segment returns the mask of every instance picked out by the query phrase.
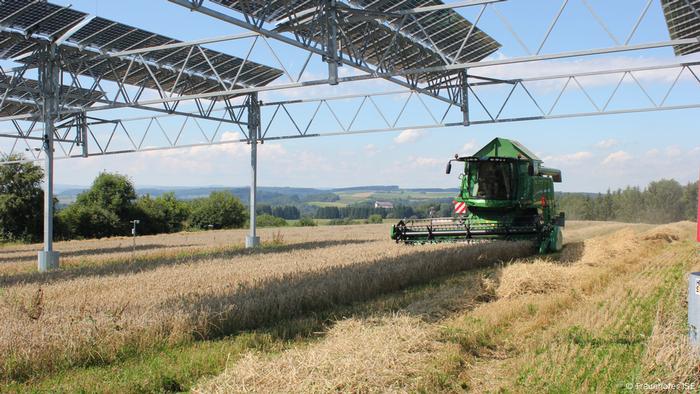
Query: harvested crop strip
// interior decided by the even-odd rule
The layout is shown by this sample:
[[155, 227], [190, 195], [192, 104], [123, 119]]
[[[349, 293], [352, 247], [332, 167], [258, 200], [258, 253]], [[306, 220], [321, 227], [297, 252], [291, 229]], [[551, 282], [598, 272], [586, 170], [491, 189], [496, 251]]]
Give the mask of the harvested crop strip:
[[[351, 302], [365, 300], [377, 295], [428, 281], [436, 277], [525, 255], [531, 252], [530, 245], [518, 243], [465, 245], [432, 245], [419, 248], [409, 248], [386, 241], [367, 241], [361, 240], [324, 247], [241, 255], [224, 259], [195, 259], [173, 266], [163, 265], [151, 270], [140, 270], [126, 274], [79, 277], [47, 284], [34, 283], [7, 287], [0, 300], [0, 351], [4, 356], [0, 369], [2, 378], [22, 380], [40, 373], [70, 366], [110, 362], [126, 352], [138, 352], [165, 343], [173, 343], [234, 333], [239, 330], [257, 327], [286, 318]], [[36, 295], [40, 290], [42, 295], [39, 302]]]

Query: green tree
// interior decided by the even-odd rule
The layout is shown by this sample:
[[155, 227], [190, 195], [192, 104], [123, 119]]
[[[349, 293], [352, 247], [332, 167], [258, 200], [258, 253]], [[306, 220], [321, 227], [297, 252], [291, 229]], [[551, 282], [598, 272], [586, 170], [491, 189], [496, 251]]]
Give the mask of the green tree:
[[140, 233], [146, 234], [169, 233], [181, 231], [189, 215], [188, 205], [176, 198], [174, 193], [169, 192], [155, 198], [146, 195], [138, 198], [135, 205], [135, 217], [141, 220], [140, 229]]
[[371, 214], [367, 220], [369, 224], [377, 224], [382, 223], [383, 219], [381, 215], [377, 214], [373, 214], [372, 215]]
[[659, 181], [651, 182], [645, 191], [645, 202], [646, 210], [645, 215], [649, 222], [654, 223], [666, 223], [678, 221], [684, 219], [684, 208], [682, 204], [683, 198], [683, 188], [677, 181], [670, 179], [663, 179]]
[[684, 219], [693, 221], [697, 221], [698, 197], [698, 181], [687, 184], [684, 190], [683, 196], [684, 214]]
[[[32, 163], [0, 164], [0, 239], [36, 241], [40, 239], [43, 223], [42, 210], [43, 204], [43, 192], [41, 188], [41, 183], [43, 179], [43, 170], [38, 166]], [[0, 158], [0, 161], [16, 161], [24, 159], [22, 155], [9, 155]]]
[[95, 204], [80, 204], [74, 203], [65, 209], [61, 210], [58, 215], [62, 224], [60, 228], [60, 235], [64, 238], [102, 238], [120, 234], [125, 235], [124, 225], [121, 220], [115, 213], [108, 210]]
[[306, 227], [316, 226], [318, 224], [310, 217], [306, 216], [299, 218], [298, 224], [299, 226]]
[[281, 227], [289, 225], [286, 220], [282, 218], [267, 214], [258, 215], [256, 223], [258, 227]]
[[231, 193], [227, 191], [217, 191], [211, 193], [208, 198], [194, 200], [192, 203], [190, 219], [190, 225], [195, 228], [205, 228], [211, 224], [216, 228], [239, 228], [243, 226], [247, 220], [246, 209], [239, 199]]
[[102, 237], [118, 235], [126, 235], [130, 233], [131, 226], [129, 220], [140, 219], [134, 207], [134, 202], [136, 195], [133, 184], [129, 178], [123, 175], [103, 172], [96, 177], [90, 189], [78, 195], [76, 201], [59, 213], [59, 217], [69, 236], [92, 237]]

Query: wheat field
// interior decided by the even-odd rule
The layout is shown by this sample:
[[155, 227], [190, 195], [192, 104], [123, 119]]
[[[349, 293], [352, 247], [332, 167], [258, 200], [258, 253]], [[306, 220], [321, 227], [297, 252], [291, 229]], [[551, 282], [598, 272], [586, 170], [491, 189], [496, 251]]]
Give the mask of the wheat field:
[[[664, 227], [603, 222], [571, 222], [565, 231], [566, 247], [562, 254], [546, 258], [530, 257], [533, 248], [527, 243], [505, 243], [409, 246], [397, 245], [388, 239], [388, 225], [368, 225], [265, 229], [260, 233], [266, 246], [254, 252], [243, 249], [244, 230], [202, 232], [140, 237], [133, 257], [130, 238], [59, 242], [63, 269], [44, 275], [33, 273], [38, 245], [0, 247], [0, 380], [24, 389], [64, 371], [115, 366], [136, 355], [210, 341], [225, 341], [247, 331], [352, 305], [363, 305], [365, 312], [327, 321], [311, 342], [307, 339], [282, 342], [282, 352], [243, 351], [218, 367], [221, 375], [199, 379], [180, 387], [192, 387], [201, 392], [292, 392], [456, 391], [484, 388], [497, 390], [521, 382], [505, 372], [527, 369], [530, 352], [544, 346], [542, 337], [577, 325], [586, 336], [595, 336], [611, 322], [617, 310], [610, 306], [599, 326], [584, 326], [564, 318], [580, 304], [580, 297], [610, 297], [607, 286], [615, 277], [635, 278], [665, 270], [692, 229], [689, 223]], [[680, 379], [695, 380], [689, 360], [678, 357], [678, 312], [668, 296], [650, 335], [649, 347], [658, 347], [657, 355], [640, 354], [647, 376], [659, 375], [658, 360], [671, 360], [678, 366], [671, 370]], [[671, 246], [671, 256], [643, 269], [642, 261]], [[503, 332], [527, 339], [520, 343], [513, 343]], [[532, 371], [533, 377], [555, 372], [545, 369]], [[524, 381], [529, 385], [547, 387], [534, 378]], [[516, 348], [523, 356], [504, 357]], [[675, 331], [668, 329], [666, 321], [674, 322]], [[421, 287], [437, 279], [439, 284]], [[130, 392], [134, 386], [118, 386]]]

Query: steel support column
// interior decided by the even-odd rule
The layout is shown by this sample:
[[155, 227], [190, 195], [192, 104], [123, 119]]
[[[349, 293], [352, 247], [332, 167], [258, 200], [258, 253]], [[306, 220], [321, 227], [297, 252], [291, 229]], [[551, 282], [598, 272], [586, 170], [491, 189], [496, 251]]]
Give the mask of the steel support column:
[[41, 114], [44, 125], [43, 148], [45, 164], [44, 173], [45, 180], [44, 185], [44, 204], [43, 215], [44, 237], [44, 249], [38, 253], [38, 271], [43, 272], [59, 267], [59, 253], [53, 250], [53, 219], [54, 215], [53, 192], [54, 168], [54, 147], [55, 127], [54, 123], [58, 108], [60, 81], [60, 72], [58, 54], [58, 48], [54, 45], [48, 45], [43, 52], [39, 68], [39, 82], [43, 99], [41, 105]]
[[469, 90], [467, 69], [465, 69], [460, 72], [460, 93], [461, 111], [463, 115], [463, 126], [469, 126], [470, 122], [469, 113], [469, 100], [468, 90]]
[[257, 172], [257, 146], [260, 135], [260, 104], [257, 93], [253, 93], [249, 95], [248, 104], [248, 137], [251, 149], [251, 173], [250, 196], [249, 206], [250, 212], [249, 218], [250, 226], [250, 231], [248, 236], [246, 236], [246, 248], [252, 248], [258, 246], [260, 242], [259, 238], [256, 234], [256, 206]]
[[338, 67], [339, 63], [338, 59], [337, 36], [337, 11], [336, 0], [325, 0], [325, 16], [327, 40], [327, 46], [326, 50], [328, 54], [324, 60], [328, 63], [329, 85], [338, 85]]

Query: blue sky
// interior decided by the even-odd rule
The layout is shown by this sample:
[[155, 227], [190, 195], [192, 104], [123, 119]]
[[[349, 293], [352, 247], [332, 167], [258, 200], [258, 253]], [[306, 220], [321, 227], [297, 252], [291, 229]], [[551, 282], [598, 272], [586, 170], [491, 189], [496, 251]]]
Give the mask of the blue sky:
[[[405, 187], [455, 187], [458, 179], [443, 172], [445, 162], [456, 153], [469, 154], [496, 136], [519, 140], [546, 161], [545, 165], [561, 168], [565, 179], [559, 190], [594, 192], [631, 185], [644, 185], [655, 179], [672, 177], [684, 183], [697, 179], [700, 166], [700, 109], [511, 123], [309, 139], [266, 143], [260, 149], [259, 184], [267, 186], [333, 187], [375, 184], [395, 184]], [[184, 186], [215, 185], [243, 186], [249, 182], [248, 147], [239, 143], [208, 147], [56, 161], [56, 183], [85, 186], [100, 170], [115, 171], [131, 176], [137, 185]], [[241, 30], [161, 0], [140, 1], [72, 0], [73, 8], [183, 40], [237, 33]], [[501, 76], [535, 76], [544, 74], [677, 61], [670, 48], [522, 66], [494, 68], [475, 71], [484, 75]], [[572, 0], [543, 50], [543, 54], [613, 45], [612, 40], [587, 11], [580, 0]], [[510, 0], [498, 5], [498, 9], [521, 36], [527, 47], [534, 52], [561, 2], [550, 0]], [[591, 5], [619, 39], [623, 41], [646, 2], [635, 0], [606, 1], [590, 0]], [[518, 57], [527, 54], [495, 14], [487, 11], [479, 26], [504, 45], [492, 58]], [[262, 99], [269, 100], [282, 97], [311, 97], [328, 93], [351, 93], [397, 89], [388, 83], [373, 82], [269, 94]], [[659, 3], [655, 0], [630, 43], [667, 40], [668, 36]], [[625, 82], [609, 108], [628, 108], [646, 104], [634, 85]], [[654, 100], [662, 97], [673, 76], [662, 73], [649, 73], [639, 78]], [[669, 103], [697, 102], [700, 85], [685, 75], [679, 87], [669, 99]], [[592, 107], [580, 93], [564, 96], [554, 112], [591, 111]], [[590, 93], [598, 103], [615, 88], [616, 79], [589, 80]], [[302, 51], [271, 43], [285, 60], [289, 59], [291, 74], [305, 61]], [[429, 115], [413, 102], [406, 118], [407, 124], [429, 124]], [[243, 57], [247, 48], [241, 42], [212, 44], [208, 47]], [[525, 96], [512, 101], [503, 114], [516, 116], [529, 110]], [[556, 86], [542, 84], [531, 87], [551, 104], [556, 94]], [[251, 58], [256, 61], [277, 67], [274, 58], [259, 45]], [[494, 90], [482, 92], [487, 107], [498, 108], [497, 98], [508, 92]], [[368, 113], [358, 119], [359, 127], [380, 127], [378, 118]], [[326, 66], [314, 59], [308, 71], [309, 76], [323, 77]], [[400, 110], [401, 102], [386, 99], [382, 107], [389, 113]], [[474, 20], [478, 8], [459, 9], [467, 19]], [[437, 115], [443, 107], [428, 99], [428, 107]], [[475, 118], [486, 115], [473, 104]], [[236, 136], [235, 130], [228, 130], [223, 138]], [[340, 71], [346, 75], [353, 73], [343, 66]], [[331, 127], [321, 122], [314, 127]], [[281, 129], [290, 124], [273, 124]]]

